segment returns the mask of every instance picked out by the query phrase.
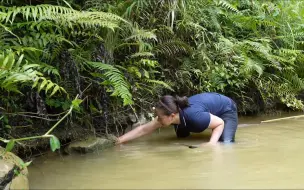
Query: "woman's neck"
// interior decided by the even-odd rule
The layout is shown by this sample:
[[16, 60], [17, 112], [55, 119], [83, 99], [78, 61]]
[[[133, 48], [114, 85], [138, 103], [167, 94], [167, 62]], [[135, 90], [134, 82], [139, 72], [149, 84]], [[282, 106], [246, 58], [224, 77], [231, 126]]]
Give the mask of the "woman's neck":
[[172, 124], [180, 124], [180, 114], [178, 113], [176, 113], [173, 121]]

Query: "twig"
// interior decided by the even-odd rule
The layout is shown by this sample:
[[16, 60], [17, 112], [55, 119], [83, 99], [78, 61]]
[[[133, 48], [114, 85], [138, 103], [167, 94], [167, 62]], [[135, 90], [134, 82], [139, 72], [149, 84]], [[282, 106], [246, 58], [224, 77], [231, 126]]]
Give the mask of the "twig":
[[15, 141], [19, 141], [30, 140], [40, 138], [49, 138], [53, 136], [51, 135], [44, 135], [40, 136], [27, 137], [16, 139], [12, 139]]
[[[39, 115], [39, 113], [31, 112], [17, 112], [13, 113], [1, 112], [4, 114], [28, 114]], [[64, 114], [68, 111], [64, 111], [64, 112], [57, 114], [46, 114], [46, 116], [55, 116], [53, 117], [58, 116], [59, 116]]]
[[134, 108], [133, 108], [131, 104], [130, 106], [138, 122], [139, 120], [139, 119], [136, 113]]
[[81, 98], [83, 94], [92, 84], [92, 82], [81, 92], [80, 96]]
[[268, 120], [261, 121], [261, 123], [265, 123], [277, 121], [288, 119], [291, 119], [304, 117], [304, 115], [300, 115], [296, 116], [293, 116], [280, 118]]
[[58, 119], [49, 119], [41, 117], [29, 115], [20, 114], [14, 113], [8, 113], [0, 112], [0, 114], [12, 115], [16, 115], [26, 117], [34, 118], [50, 121], [58, 121]]

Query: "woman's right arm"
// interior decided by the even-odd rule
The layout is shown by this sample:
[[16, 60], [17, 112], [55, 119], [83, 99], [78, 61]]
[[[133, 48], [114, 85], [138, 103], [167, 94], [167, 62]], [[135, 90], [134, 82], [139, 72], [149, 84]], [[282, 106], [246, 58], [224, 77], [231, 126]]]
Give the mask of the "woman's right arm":
[[156, 118], [149, 122], [145, 124], [139, 126], [125, 134], [119, 137], [116, 143], [117, 144], [126, 143], [124, 142], [130, 141], [132, 140], [140, 137], [151, 133], [158, 128], [162, 127], [161, 126], [161, 125], [157, 120], [157, 116]]

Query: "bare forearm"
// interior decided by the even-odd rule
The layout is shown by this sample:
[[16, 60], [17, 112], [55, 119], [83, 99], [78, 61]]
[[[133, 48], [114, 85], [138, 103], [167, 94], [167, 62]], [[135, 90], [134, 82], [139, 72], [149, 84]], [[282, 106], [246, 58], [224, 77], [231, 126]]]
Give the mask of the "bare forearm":
[[211, 137], [209, 142], [212, 143], [217, 143], [219, 139], [223, 132], [224, 127], [224, 123], [221, 124], [213, 129]]
[[150, 122], [140, 126], [132, 130], [118, 138], [118, 140], [117, 144], [126, 143], [124, 142], [130, 141], [132, 140], [148, 134], [153, 132], [156, 129], [161, 126], [157, 121], [156, 119], [151, 121]]
[[133, 130], [132, 130], [118, 138], [118, 144], [122, 143], [135, 139], [144, 135], [144, 132], [141, 126], [138, 127]]

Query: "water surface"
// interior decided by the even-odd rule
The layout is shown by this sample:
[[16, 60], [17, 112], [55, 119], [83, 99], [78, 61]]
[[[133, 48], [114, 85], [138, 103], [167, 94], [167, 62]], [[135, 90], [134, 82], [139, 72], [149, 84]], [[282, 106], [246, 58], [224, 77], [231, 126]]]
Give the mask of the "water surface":
[[[198, 144], [208, 140], [211, 132], [208, 131], [198, 135], [194, 135], [186, 139], [176, 139], [172, 128], [161, 129], [153, 134], [114, 148], [92, 154], [61, 156], [44, 156], [35, 160], [29, 168], [31, 189], [195, 189], [224, 189], [233, 189], [278, 188], [283, 189], [304, 188], [304, 155], [303, 151], [304, 141], [304, 118], [298, 118], [256, 125], [249, 125], [239, 128], [236, 137], [237, 142], [233, 144], [224, 144], [196, 149], [189, 149], [179, 143]], [[245, 119], [239, 121], [250, 123], [258, 123], [259, 119]]]

